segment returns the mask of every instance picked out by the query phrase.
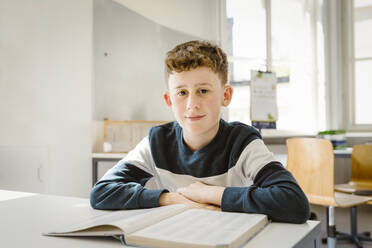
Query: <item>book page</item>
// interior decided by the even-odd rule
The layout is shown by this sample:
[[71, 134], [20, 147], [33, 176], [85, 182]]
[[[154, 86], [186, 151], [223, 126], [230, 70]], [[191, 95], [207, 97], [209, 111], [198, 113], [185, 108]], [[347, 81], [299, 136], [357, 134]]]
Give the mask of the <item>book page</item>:
[[97, 216], [91, 217], [82, 221], [77, 222], [67, 226], [59, 227], [54, 230], [45, 234], [55, 234], [60, 233], [58, 234], [69, 233], [85, 230], [94, 227], [98, 226], [105, 225], [115, 222], [119, 222], [127, 220], [138, 215], [141, 215], [152, 210], [150, 209], [141, 209], [137, 210], [129, 210], [109, 211], [105, 212]]
[[191, 209], [186, 211], [148, 227], [140, 230], [126, 237], [126, 243], [147, 246], [174, 247], [226, 247], [237, 247], [246, 241], [267, 223], [267, 216], [259, 214], [233, 213], [229, 212], [222, 212], [206, 210]]
[[170, 216], [177, 214], [188, 208], [183, 205], [172, 205], [170, 206], [146, 209], [124, 210], [112, 211], [104, 213], [98, 216], [93, 217], [81, 222], [67, 226], [61, 228], [44, 234], [45, 235], [66, 236], [70, 234], [74, 236], [78, 235], [85, 236], [90, 236], [94, 235], [101, 236], [116, 235], [126, 233], [124, 234], [130, 233], [159, 221]]
[[155, 208], [153, 208], [149, 211], [141, 215], [137, 215], [132, 218], [128, 219], [125, 221], [118, 221], [112, 222], [110, 223], [118, 227], [123, 230], [124, 230], [125, 234], [129, 234], [158, 222], [171, 216], [176, 215], [188, 209], [185, 205], [177, 204], [176, 205], [172, 205]]

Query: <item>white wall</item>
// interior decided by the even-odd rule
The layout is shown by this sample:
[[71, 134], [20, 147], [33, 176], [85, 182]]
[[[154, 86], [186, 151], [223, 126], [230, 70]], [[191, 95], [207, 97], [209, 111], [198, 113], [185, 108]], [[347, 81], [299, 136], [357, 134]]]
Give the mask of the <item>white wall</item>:
[[175, 30], [184, 32], [190, 35], [196, 36], [202, 39], [217, 41], [219, 29], [218, 27], [219, 19], [219, 0], [155, 0], [157, 1], [151, 0], [113, 0], [144, 16], [161, 25]]
[[[111, 0], [94, 0], [94, 73], [93, 140], [92, 149], [96, 152], [102, 151], [103, 137], [103, 118], [114, 120], [173, 120], [173, 115], [166, 106], [162, 96], [166, 89], [166, 84], [164, 76], [164, 60], [166, 52], [179, 43], [200, 38], [178, 30], [169, 28], [141, 15], [127, 7]], [[153, 3], [142, 0], [136, 2], [141, 7], [153, 8]], [[157, 9], [167, 9], [168, 1], [157, 1]], [[176, 1], [171, 6], [175, 7], [177, 2], [178, 9], [183, 9], [185, 2]], [[199, 27], [204, 26], [204, 20], [211, 21], [207, 18], [196, 16], [199, 20]], [[212, 16], [212, 11], [204, 8], [205, 16]], [[185, 24], [184, 28], [191, 28], [195, 22], [195, 18], [190, 24]], [[170, 8], [168, 13], [162, 13], [165, 15], [174, 16]], [[186, 8], [185, 13], [191, 14], [191, 9]], [[201, 1], [198, 7], [203, 7], [205, 3]]]
[[[36, 192], [87, 197], [91, 186], [91, 149], [94, 139], [103, 132], [100, 119], [98, 129], [92, 114], [95, 105], [92, 67], [92, 62], [104, 63], [104, 57], [93, 60], [93, 4], [94, 0], [36, 0], [32, 1], [12, 0], [0, 0], [0, 188]], [[163, 50], [157, 51], [157, 55], [184, 39], [197, 38], [216, 40], [216, 4], [213, 0], [167, 1], [139, 1], [125, 1], [128, 6], [143, 15], [142, 22], [152, 22], [157, 35], [171, 42], [156, 44], [150, 39], [141, 41], [133, 40], [131, 45], [137, 49], [146, 48], [149, 44], [158, 45]], [[136, 75], [135, 80], [124, 86], [129, 96], [140, 101], [140, 108], [134, 110], [128, 115], [117, 119], [168, 119], [172, 116], [165, 108], [161, 98], [161, 92], [166, 88], [157, 84], [164, 79], [158, 75], [156, 80], [145, 70], [135, 70], [132, 75]], [[152, 54], [144, 50], [137, 57], [149, 56], [146, 66], [158, 74], [163, 62], [155, 60]], [[136, 22], [130, 22], [130, 30], [120, 29], [120, 35], [143, 30], [138, 28]], [[150, 94], [159, 99], [154, 105], [154, 101], [143, 101], [145, 94]], [[126, 108], [131, 101], [122, 97], [122, 110]], [[132, 64], [118, 64], [116, 60], [117, 71]], [[114, 44], [117, 40], [115, 36], [107, 38]], [[103, 42], [103, 49], [94, 52], [100, 54], [105, 47]], [[114, 108], [110, 114], [117, 115]], [[108, 94], [107, 101], [113, 99]]]
[[90, 156], [91, 136], [92, 40], [92, 0], [36, 0], [32, 1], [12, 0], [0, 0], [0, 147], [0, 188], [68, 195], [87, 196], [90, 189], [91, 171], [91, 160]]

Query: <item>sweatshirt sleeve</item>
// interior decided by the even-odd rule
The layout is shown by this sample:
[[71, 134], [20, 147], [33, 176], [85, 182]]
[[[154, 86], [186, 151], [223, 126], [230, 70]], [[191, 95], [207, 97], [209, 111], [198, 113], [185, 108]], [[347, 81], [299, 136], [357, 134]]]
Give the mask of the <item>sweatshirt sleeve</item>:
[[274, 221], [296, 223], [303, 223], [307, 221], [310, 215], [310, 210], [309, 203], [304, 193], [290, 172], [283, 167], [280, 162], [273, 160], [269, 161], [272, 155], [267, 149], [261, 140], [257, 142], [252, 147], [248, 147], [249, 152], [243, 154], [242, 156], [250, 156], [254, 159], [247, 157], [245, 161], [246, 171], [245, 176], [253, 178], [253, 185], [246, 187], [227, 187], [223, 194], [221, 205], [222, 211], [256, 213], [266, 214], [270, 219]]
[[148, 138], [146, 137], [123, 159], [106, 173], [93, 187], [90, 194], [90, 202], [92, 207], [98, 209], [132, 209], [158, 207], [159, 205], [158, 201], [161, 193], [168, 191], [164, 189], [148, 189], [144, 187], [147, 181], [154, 176], [151, 154], [149, 146]]

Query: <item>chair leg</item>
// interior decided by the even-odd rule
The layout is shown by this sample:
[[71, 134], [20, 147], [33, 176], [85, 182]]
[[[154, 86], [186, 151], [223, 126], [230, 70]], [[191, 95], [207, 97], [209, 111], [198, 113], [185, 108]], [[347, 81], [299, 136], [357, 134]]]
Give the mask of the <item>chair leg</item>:
[[358, 238], [362, 241], [367, 241], [372, 242], [372, 241], [371, 237], [359, 234], [358, 233]]
[[327, 247], [330, 248], [336, 248], [336, 228], [334, 220], [334, 207], [332, 206], [330, 206], [326, 208], [327, 224]]
[[357, 231], [357, 215], [356, 206], [350, 208], [350, 212], [351, 234], [351, 241], [355, 244], [356, 244], [358, 248], [362, 248], [362, 245], [359, 239]]
[[367, 241], [372, 242], [372, 238], [370, 236], [371, 233], [367, 231], [368, 232], [357, 233], [357, 210], [356, 206], [350, 208], [350, 225], [351, 233], [346, 233], [337, 231], [334, 220], [334, 207], [331, 206], [326, 208], [327, 226], [327, 238], [322, 238], [322, 243], [328, 243], [327, 247], [336, 247], [336, 240], [345, 240], [353, 243], [359, 248], [363, 247], [361, 243], [363, 241]]
[[351, 234], [354, 238], [355, 236], [354, 240], [358, 240], [360, 244], [360, 241], [372, 241], [372, 238], [368, 237], [370, 236], [370, 232], [366, 232], [358, 233], [357, 230], [357, 207], [355, 206], [350, 208], [350, 214], [351, 230]]
[[371, 232], [367, 231], [360, 233], [361, 234], [365, 236], [370, 237], [371, 236]]
[[352, 235], [351, 235], [348, 233], [347, 233], [336, 231], [336, 236], [337, 240], [350, 240], [350, 239]]
[[369, 232], [359, 233], [358, 235], [357, 228], [357, 211], [356, 206], [350, 208], [350, 227], [351, 233], [345, 233], [336, 231], [336, 236], [337, 240], [345, 240], [354, 243], [358, 248], [362, 248], [363, 247], [361, 242], [364, 241], [372, 241], [372, 239], [368, 236]]

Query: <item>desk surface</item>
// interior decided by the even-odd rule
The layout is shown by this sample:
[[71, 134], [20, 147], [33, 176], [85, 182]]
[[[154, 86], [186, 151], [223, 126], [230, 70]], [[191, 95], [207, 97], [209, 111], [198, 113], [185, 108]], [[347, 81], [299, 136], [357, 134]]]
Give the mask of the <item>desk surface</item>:
[[125, 157], [128, 153], [92, 153], [92, 158], [94, 159], [107, 158], [112, 159], [110, 158], [114, 159], [118, 159], [119, 160]]
[[[88, 199], [17, 192], [0, 190], [0, 243], [2, 247], [61, 247], [98, 247], [123, 247], [118, 241], [112, 238], [76, 237], [50, 237], [42, 236], [41, 233], [66, 225], [78, 222], [87, 218], [102, 214], [103, 210], [95, 210], [90, 207]], [[310, 221], [301, 225], [282, 223], [271, 223], [261, 232], [244, 246], [245, 248], [256, 247], [272, 247], [273, 243], [277, 247], [291, 247], [295, 246], [302, 247], [298, 243], [303, 241], [311, 234], [312, 238], [317, 237], [320, 232], [320, 223], [317, 221]]]

